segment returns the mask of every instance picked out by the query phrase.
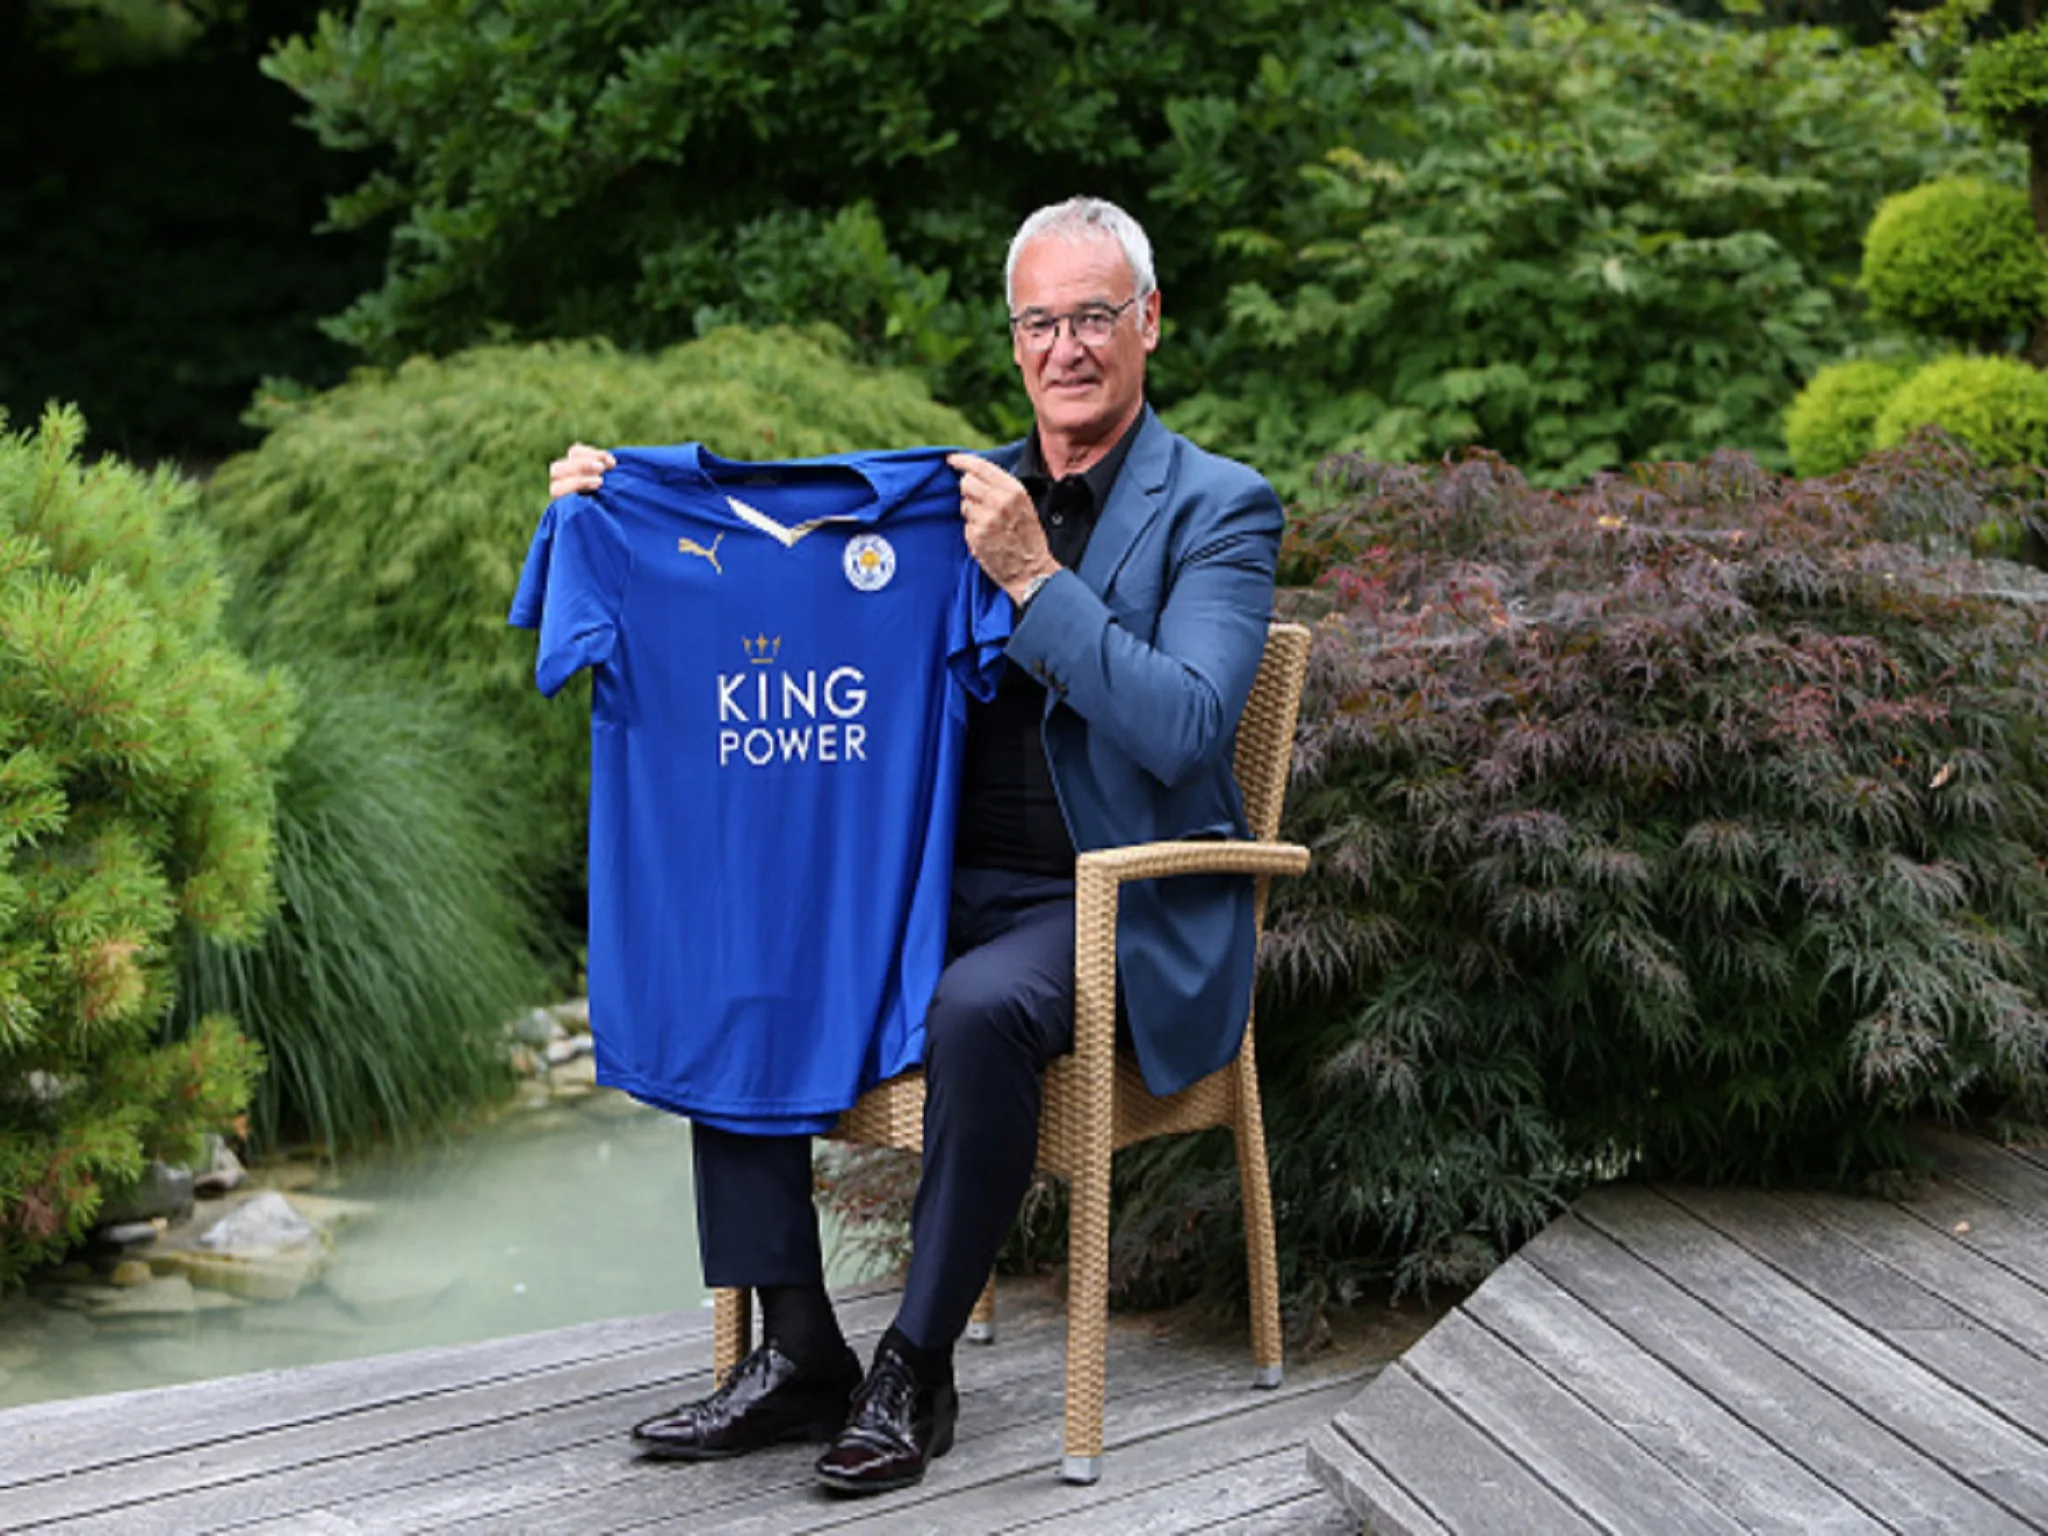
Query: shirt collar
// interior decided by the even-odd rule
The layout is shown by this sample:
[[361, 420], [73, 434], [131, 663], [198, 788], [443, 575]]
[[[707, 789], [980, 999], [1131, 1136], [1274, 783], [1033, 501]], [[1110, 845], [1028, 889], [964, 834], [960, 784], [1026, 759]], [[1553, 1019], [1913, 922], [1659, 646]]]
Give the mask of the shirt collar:
[[[1076, 476], [1062, 477], [1068, 480], [1078, 479], [1087, 487], [1094, 509], [1099, 513], [1104, 505], [1145, 418], [1146, 412], [1142, 408], [1110, 450], [1090, 468]], [[1055, 483], [1045, 467], [1038, 433], [1035, 426], [1018, 461], [1017, 478], [1037, 499]]]

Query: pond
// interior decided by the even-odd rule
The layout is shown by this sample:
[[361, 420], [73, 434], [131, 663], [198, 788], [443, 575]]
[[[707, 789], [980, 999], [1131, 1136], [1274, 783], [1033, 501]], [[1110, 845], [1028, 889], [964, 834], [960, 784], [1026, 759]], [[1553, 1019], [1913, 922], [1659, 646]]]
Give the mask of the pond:
[[[109, 1311], [107, 1287], [45, 1279], [0, 1303], [0, 1407], [483, 1339], [606, 1318], [709, 1305], [698, 1270], [687, 1124], [606, 1089], [574, 1098], [544, 1099], [453, 1140], [352, 1161], [337, 1170], [259, 1169], [256, 1177], [369, 1207], [334, 1233], [334, 1261], [324, 1277], [286, 1302], [245, 1301], [194, 1286], [189, 1309]], [[833, 1279], [851, 1278], [851, 1266], [835, 1253]]]

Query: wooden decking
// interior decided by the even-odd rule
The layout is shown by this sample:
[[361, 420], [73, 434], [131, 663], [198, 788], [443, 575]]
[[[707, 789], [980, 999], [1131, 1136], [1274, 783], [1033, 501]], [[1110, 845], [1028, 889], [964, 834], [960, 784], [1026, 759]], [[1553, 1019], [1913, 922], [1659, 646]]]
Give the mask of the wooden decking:
[[2048, 1149], [2007, 1150], [1956, 1135], [1929, 1135], [1940, 1175], [1898, 1202], [1624, 1186], [1591, 1194], [1532, 1242], [1310, 1439], [1311, 1465], [1372, 1532], [1419, 1536], [1567, 1533], [1887, 1532], [1991, 1533], [2048, 1531]]
[[[0, 1411], [0, 1530], [120, 1533], [324, 1533], [440, 1530], [587, 1533], [631, 1531], [746, 1532], [1285, 1532], [1321, 1536], [1357, 1530], [1357, 1520], [1309, 1476], [1303, 1442], [1427, 1324], [1394, 1322], [1363, 1346], [1294, 1369], [1280, 1391], [1252, 1392], [1247, 1343], [1119, 1319], [1111, 1328], [1107, 1466], [1100, 1484], [1081, 1489], [1058, 1482], [1064, 1317], [1044, 1286], [1005, 1287], [997, 1343], [960, 1350], [963, 1411], [958, 1444], [918, 1489], [867, 1501], [840, 1501], [818, 1490], [809, 1470], [817, 1449], [793, 1446], [714, 1466], [641, 1462], [623, 1435], [632, 1421], [709, 1388], [709, 1313], [694, 1312], [592, 1325], [505, 1341]], [[858, 1346], [870, 1343], [893, 1311], [893, 1294], [871, 1290], [841, 1309]]]

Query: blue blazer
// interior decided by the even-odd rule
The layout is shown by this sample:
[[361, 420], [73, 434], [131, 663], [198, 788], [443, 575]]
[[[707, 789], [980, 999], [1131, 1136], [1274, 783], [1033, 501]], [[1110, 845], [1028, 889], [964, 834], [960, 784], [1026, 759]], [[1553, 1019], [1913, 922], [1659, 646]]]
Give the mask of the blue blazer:
[[[1162, 839], [1250, 835], [1232, 769], [1236, 729], [1263, 654], [1284, 517], [1277, 495], [1255, 470], [1203, 451], [1159, 422], [1149, 406], [1076, 571], [1058, 573], [1042, 587], [1016, 625], [1007, 653], [1048, 689], [1043, 734], [1052, 778], [1077, 851]], [[1119, 901], [1118, 953], [1126, 1011], [1144, 1080], [1157, 1095], [1174, 1092], [1227, 1064], [1237, 1052], [1249, 1006], [1254, 964], [1253, 882], [1247, 877], [1194, 875], [1125, 885]], [[1013, 472], [1024, 445], [1019, 441], [988, 456]]]

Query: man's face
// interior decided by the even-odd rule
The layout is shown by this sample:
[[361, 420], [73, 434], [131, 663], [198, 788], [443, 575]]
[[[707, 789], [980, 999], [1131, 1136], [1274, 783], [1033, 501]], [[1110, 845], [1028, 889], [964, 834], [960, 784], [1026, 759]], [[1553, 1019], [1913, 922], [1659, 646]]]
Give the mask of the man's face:
[[[1041, 438], [1049, 447], [1106, 447], [1137, 413], [1143, 398], [1146, 358], [1157, 344], [1160, 295], [1155, 291], [1122, 312], [1108, 341], [1091, 347], [1077, 340], [1072, 324], [1062, 324], [1050, 350], [1031, 352], [1021, 334], [1013, 334], [1013, 353], [1035, 412]], [[1120, 245], [1111, 237], [1076, 240], [1046, 235], [1034, 240], [1019, 253], [1013, 275], [1014, 314], [1070, 315], [1090, 306], [1116, 307], [1132, 299], [1136, 284]]]

